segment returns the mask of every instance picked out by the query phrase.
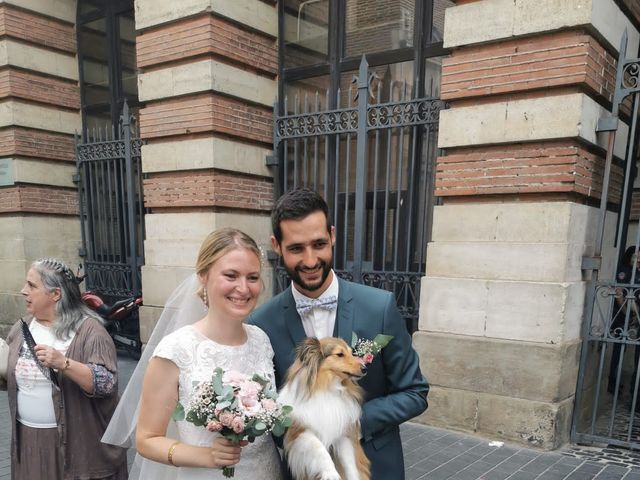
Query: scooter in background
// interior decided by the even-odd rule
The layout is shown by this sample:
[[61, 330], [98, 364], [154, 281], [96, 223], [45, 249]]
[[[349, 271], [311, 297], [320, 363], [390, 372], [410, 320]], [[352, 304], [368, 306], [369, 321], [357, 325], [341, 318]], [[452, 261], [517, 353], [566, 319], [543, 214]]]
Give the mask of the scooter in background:
[[[137, 360], [140, 358], [142, 343], [140, 339], [139, 328], [139, 306], [142, 305], [142, 297], [132, 297], [119, 300], [111, 304], [106, 303], [97, 293], [90, 291], [86, 291], [81, 294], [82, 301], [91, 309], [100, 315], [104, 321], [104, 325], [114, 342], [117, 349], [124, 350], [133, 358]], [[76, 277], [79, 284], [85, 279], [86, 275], [80, 275], [81, 266], [80, 264]]]

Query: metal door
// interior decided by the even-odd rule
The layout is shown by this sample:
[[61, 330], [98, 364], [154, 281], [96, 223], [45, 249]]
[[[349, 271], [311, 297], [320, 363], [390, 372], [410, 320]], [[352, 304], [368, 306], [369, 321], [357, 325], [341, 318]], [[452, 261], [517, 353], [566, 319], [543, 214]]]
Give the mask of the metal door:
[[76, 142], [77, 180], [79, 193], [81, 226], [83, 246], [80, 253], [83, 259], [87, 288], [106, 296], [115, 298], [141, 295], [140, 269], [143, 264], [144, 215], [142, 196], [140, 148], [143, 142], [138, 137], [134, 127], [135, 121], [125, 101], [118, 129], [111, 125], [85, 132]]
[[[572, 427], [572, 441], [578, 443], [603, 443], [640, 449], [640, 414], [634, 412], [640, 408], [638, 368], [634, 368], [634, 358], [640, 351], [639, 325], [637, 319], [640, 294], [640, 276], [632, 265], [637, 257], [640, 243], [640, 227], [630, 248], [633, 260], [622, 262], [629, 265], [629, 273], [615, 274], [624, 268], [621, 263], [627, 244], [631, 201], [636, 174], [638, 102], [640, 91], [640, 58], [626, 58], [627, 36], [625, 31], [621, 44], [617, 67], [617, 75], [611, 115], [598, 121], [598, 131], [608, 133], [608, 144], [594, 255], [583, 258], [583, 269], [588, 276], [582, 348]], [[631, 122], [625, 158], [620, 162], [614, 158], [613, 147], [619, 128], [619, 116], [621, 108]], [[615, 248], [619, 266], [608, 274], [604, 273], [603, 252]], [[617, 225], [615, 245], [607, 245], [604, 241], [607, 223]], [[614, 184], [614, 177], [620, 177], [622, 171], [623, 177], [622, 187]], [[618, 205], [617, 213], [611, 210], [612, 201]]]
[[[401, 312], [411, 333], [417, 329], [420, 280], [425, 274], [426, 247], [430, 237], [438, 119], [445, 102], [435, 98], [413, 98], [406, 84], [394, 83], [387, 85], [377, 82], [375, 73], [371, 73], [364, 55], [357, 76], [353, 78], [353, 87], [337, 92], [337, 109], [319, 110], [321, 99], [329, 106], [328, 93], [302, 99], [284, 99], [284, 114], [275, 117], [274, 140], [277, 196], [295, 187], [310, 187], [321, 193], [327, 201], [337, 237], [334, 253], [334, 270], [343, 278], [394, 292]], [[285, 289], [286, 273], [277, 267], [276, 291]]]

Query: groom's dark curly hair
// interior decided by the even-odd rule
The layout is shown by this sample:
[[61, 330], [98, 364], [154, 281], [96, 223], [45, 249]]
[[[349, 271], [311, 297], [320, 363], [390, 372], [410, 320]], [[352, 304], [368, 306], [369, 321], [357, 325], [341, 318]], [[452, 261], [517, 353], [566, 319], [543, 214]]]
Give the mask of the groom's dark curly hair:
[[327, 226], [327, 231], [331, 232], [331, 225], [328, 206], [323, 197], [313, 190], [306, 188], [299, 188], [290, 191], [282, 195], [277, 201], [272, 210], [271, 219], [273, 234], [279, 244], [282, 240], [282, 232], [280, 225], [283, 220], [299, 220], [304, 218], [310, 214], [321, 210], [325, 215]]

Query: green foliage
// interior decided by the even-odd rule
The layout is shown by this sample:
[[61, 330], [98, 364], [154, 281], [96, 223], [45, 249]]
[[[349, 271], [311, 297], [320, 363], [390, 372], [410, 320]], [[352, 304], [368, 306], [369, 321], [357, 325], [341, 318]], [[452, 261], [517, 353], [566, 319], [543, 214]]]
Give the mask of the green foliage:
[[213, 375], [212, 380], [213, 387], [216, 394], [217, 395], [223, 395], [224, 389], [224, 387], [222, 381], [223, 374], [224, 372], [222, 368], [216, 368]]
[[192, 410], [187, 413], [186, 417], [186, 421], [195, 425], [196, 426], [205, 426], [207, 422], [206, 423], [206, 418], [201, 417], [196, 411]]
[[185, 419], [185, 410], [183, 405], [179, 402], [177, 402], [174, 411], [172, 415], [172, 419], [175, 421], [181, 421]]
[[381, 349], [387, 346], [388, 344], [394, 337], [389, 335], [379, 334], [377, 334], [373, 341], [374, 341], [380, 348]]
[[254, 374], [251, 380], [256, 382], [260, 384], [263, 387], [265, 387], [270, 384], [270, 381], [267, 379], [258, 374]]
[[278, 422], [276, 422], [273, 427], [272, 430], [272, 434], [275, 436], [282, 436], [285, 432], [286, 428], [285, 427], [282, 423]]

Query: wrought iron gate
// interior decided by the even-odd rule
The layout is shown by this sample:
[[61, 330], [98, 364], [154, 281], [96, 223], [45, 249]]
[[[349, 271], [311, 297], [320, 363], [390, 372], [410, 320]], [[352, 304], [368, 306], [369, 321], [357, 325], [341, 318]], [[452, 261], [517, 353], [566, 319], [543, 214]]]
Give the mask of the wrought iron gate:
[[[363, 56], [358, 76], [353, 78], [354, 89], [338, 90], [335, 109], [319, 110], [322, 99], [329, 106], [329, 93], [311, 98], [295, 99], [292, 106], [284, 99], [284, 114], [275, 118], [274, 143], [279, 170], [276, 179], [278, 195], [296, 187], [308, 187], [319, 191], [327, 201], [337, 237], [334, 253], [334, 269], [340, 277], [394, 292], [401, 312], [411, 332], [417, 329], [420, 280], [424, 275], [427, 243], [430, 239], [437, 129], [440, 111], [445, 103], [436, 98], [413, 98], [405, 83], [393, 82], [387, 85], [377, 81], [377, 75], [369, 72], [368, 62]], [[288, 278], [282, 268], [276, 268], [276, 291], [284, 289]]]
[[[608, 144], [594, 255], [583, 258], [583, 270], [591, 273], [591, 279], [587, 284], [582, 351], [571, 434], [573, 443], [604, 443], [632, 448], [640, 448], [640, 412], [639, 383], [637, 360], [640, 349], [638, 310], [640, 295], [640, 272], [634, 268], [640, 244], [640, 230], [636, 224], [635, 245], [629, 248], [629, 255], [623, 255], [627, 242], [630, 207], [637, 167], [637, 125], [640, 94], [640, 58], [626, 58], [627, 36], [625, 31], [621, 44], [617, 67], [617, 75], [611, 116], [599, 120], [598, 131], [608, 133]], [[621, 165], [613, 159], [613, 148], [619, 124], [619, 114], [621, 105], [626, 113], [630, 113], [631, 125], [625, 158]], [[615, 244], [611, 245], [605, 241], [605, 232], [613, 230], [611, 221], [608, 231], [607, 226], [607, 205], [612, 199], [619, 204]], [[614, 169], [624, 172], [622, 186], [614, 185]], [[610, 266], [605, 265], [606, 253], [616, 257]], [[620, 192], [611, 192], [615, 188], [620, 188]], [[616, 259], [620, 265], [616, 268], [614, 264]]]
[[80, 204], [80, 215], [83, 247], [80, 253], [83, 258], [86, 277], [86, 287], [103, 295], [115, 298], [141, 295], [140, 267], [144, 264], [142, 241], [144, 233], [140, 151], [142, 143], [135, 132], [135, 121], [125, 101], [118, 129], [111, 125], [85, 132], [82, 138], [77, 139], [76, 148], [77, 176]]

